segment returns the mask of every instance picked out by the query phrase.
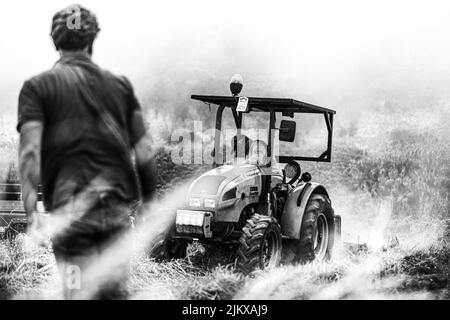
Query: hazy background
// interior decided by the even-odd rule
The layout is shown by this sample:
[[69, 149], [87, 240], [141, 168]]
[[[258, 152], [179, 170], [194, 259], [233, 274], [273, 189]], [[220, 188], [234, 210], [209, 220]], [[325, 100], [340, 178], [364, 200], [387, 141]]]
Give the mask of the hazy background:
[[[448, 98], [450, 81], [450, 6], [444, 1], [269, 1], [130, 1], [122, 2], [88, 0], [79, 2], [96, 13], [102, 30], [95, 45], [94, 61], [114, 72], [127, 75], [135, 85], [138, 96], [146, 109], [162, 108], [183, 118], [194, 118], [188, 106], [193, 104], [189, 98], [190, 94], [228, 94], [228, 79], [237, 71], [243, 75], [245, 86], [242, 94], [287, 96], [337, 109], [337, 125], [341, 125], [387, 100], [413, 107], [423, 107]], [[15, 115], [17, 96], [24, 80], [50, 67], [58, 58], [49, 35], [52, 15], [73, 1], [33, 1], [15, 0], [3, 4], [0, 16], [0, 110], [3, 115]]]
[[[325, 184], [330, 193], [335, 211], [342, 216], [343, 240], [354, 242], [368, 242], [370, 247], [380, 251], [393, 235], [400, 240], [400, 250], [426, 248], [437, 243], [450, 221], [450, 55], [450, 5], [445, 1], [220, 1], [113, 1], [81, 1], [81, 3], [96, 13], [102, 30], [95, 45], [94, 61], [116, 73], [128, 76], [133, 83], [154, 133], [169, 133], [176, 126], [189, 126], [190, 120], [207, 120], [204, 129], [211, 125], [211, 115], [206, 106], [190, 100], [190, 94], [229, 94], [228, 81], [235, 72], [244, 76], [244, 95], [290, 97], [336, 109], [333, 162], [325, 164], [302, 163], [302, 168], [312, 172], [314, 180]], [[33, 1], [15, 0], [2, 5], [0, 15], [0, 169], [17, 160], [17, 136], [15, 125], [18, 93], [24, 80], [52, 66], [58, 58], [49, 35], [52, 15], [72, 1]], [[321, 268], [296, 266], [292, 269], [280, 268], [267, 279], [256, 278], [254, 286], [242, 288], [244, 298], [288, 298], [297, 297], [340, 298], [373, 298], [373, 278], [384, 272], [382, 260], [388, 258], [387, 267], [392, 259], [403, 265], [403, 256], [410, 252], [393, 249], [365, 256], [355, 262], [340, 257]], [[175, 297], [204, 297], [206, 291], [214, 295], [221, 280], [227, 287], [241, 288], [242, 284], [231, 274], [228, 279], [220, 272], [207, 273], [200, 283], [198, 274], [181, 270], [177, 264], [158, 264], [144, 260], [137, 263], [135, 287], [144, 288], [161, 288], [160, 298], [176, 283]], [[181, 189], [174, 182], [185, 179], [192, 168], [174, 167], [169, 153], [165, 152], [158, 159], [160, 176], [158, 182], [164, 187], [176, 187], [165, 194], [171, 206]], [[430, 273], [439, 275], [448, 293], [448, 255], [432, 253], [428, 261], [444, 261], [430, 263]], [[36, 264], [30, 259], [29, 276], [23, 271], [14, 273], [8, 287], [23, 289], [23, 277], [35, 289]], [[343, 280], [321, 292], [320, 283], [331, 274], [341, 274]], [[11, 255], [17, 269], [25, 263]], [[429, 277], [430, 288], [437, 288], [435, 278]], [[419, 254], [418, 261], [426, 259]]]

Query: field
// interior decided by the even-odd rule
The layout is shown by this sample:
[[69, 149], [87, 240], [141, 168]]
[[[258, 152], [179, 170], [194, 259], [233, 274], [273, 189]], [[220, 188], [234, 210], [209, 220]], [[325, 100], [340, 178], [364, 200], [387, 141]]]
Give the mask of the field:
[[[324, 183], [329, 190], [335, 211], [342, 216], [343, 241], [357, 244], [367, 243], [368, 250], [358, 250], [358, 246], [341, 248], [330, 262], [304, 265], [285, 265], [271, 271], [261, 271], [246, 277], [235, 272], [232, 258], [196, 244], [189, 246], [189, 258], [162, 263], [149, 258], [138, 249], [134, 255], [131, 269], [132, 275], [129, 285], [132, 299], [450, 299], [450, 257], [450, 201], [449, 128], [445, 125], [450, 123], [449, 105], [439, 104], [420, 111], [390, 104], [382, 104], [356, 121], [338, 124], [335, 133], [332, 164], [302, 164], [303, 170], [311, 172], [313, 179]], [[0, 299], [38, 299], [61, 298], [57, 273], [51, 249], [35, 247], [24, 234], [12, 242], [0, 242]], [[162, 148], [158, 156], [160, 207], [172, 202], [174, 196], [182, 193], [183, 185], [205, 168], [201, 166], [174, 165], [170, 160], [170, 151]], [[16, 156], [16, 137], [13, 131], [13, 119], [2, 118], [0, 149], [2, 153], [2, 168], [7, 168]], [[150, 125], [154, 128], [166, 127], [166, 117], [150, 117]]]

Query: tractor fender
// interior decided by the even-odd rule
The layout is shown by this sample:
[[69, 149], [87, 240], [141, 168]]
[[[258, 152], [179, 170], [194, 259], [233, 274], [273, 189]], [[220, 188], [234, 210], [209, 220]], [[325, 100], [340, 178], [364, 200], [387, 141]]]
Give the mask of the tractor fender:
[[303, 217], [307, 203], [312, 194], [324, 194], [328, 196], [326, 189], [320, 184], [312, 182], [302, 183], [296, 186], [289, 194], [282, 214], [280, 223], [283, 236], [292, 239], [300, 239], [300, 230]]

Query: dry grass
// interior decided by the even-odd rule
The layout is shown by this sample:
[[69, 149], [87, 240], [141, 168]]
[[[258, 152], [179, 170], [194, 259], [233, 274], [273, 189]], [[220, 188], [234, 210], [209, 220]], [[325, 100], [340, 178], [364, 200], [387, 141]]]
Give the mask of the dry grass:
[[[222, 253], [218, 256], [195, 246], [187, 259], [159, 263], [142, 255], [134, 257], [131, 270], [130, 289], [133, 299], [365, 299], [430, 299], [449, 298], [449, 263], [450, 251], [448, 241], [450, 176], [448, 128], [440, 119], [450, 119], [448, 112], [436, 113], [423, 122], [423, 115], [412, 112], [399, 114], [380, 110], [356, 126], [352, 124], [336, 141], [333, 164], [305, 164], [305, 169], [313, 173], [314, 180], [323, 181], [330, 192], [336, 213], [343, 215], [343, 241], [368, 242], [369, 252], [356, 252], [344, 249], [329, 262], [305, 265], [283, 266], [271, 271], [257, 272], [245, 278], [234, 271], [232, 258]], [[38, 248], [28, 244], [25, 237], [20, 237], [16, 242], [0, 242], [0, 298], [60, 298], [58, 279], [51, 250]], [[161, 192], [167, 192], [173, 178], [194, 176], [202, 167], [176, 167], [171, 164], [168, 153], [159, 154], [159, 169], [164, 172], [159, 181]], [[0, 147], [15, 153], [12, 135]]]
[[25, 235], [19, 235], [15, 241], [0, 241], [0, 297], [3, 299], [19, 296], [25, 297], [34, 295], [44, 297], [51, 295], [51, 288], [46, 285], [56, 273], [56, 268], [54, 258], [50, 248], [40, 248], [31, 243]]
[[[333, 299], [424, 299], [449, 298], [449, 266], [450, 250], [442, 242], [439, 247], [421, 251], [405, 250], [400, 247], [393, 247], [375, 252], [357, 252], [344, 249], [329, 262], [300, 265], [286, 265], [271, 271], [260, 271], [245, 277], [235, 272], [231, 265], [214, 267], [206, 264], [196, 264], [190, 259], [182, 259], [165, 262], [158, 262], [144, 256], [135, 256], [132, 262], [129, 288], [132, 299]], [[1, 243], [2, 254], [0, 282], [0, 291], [3, 299], [61, 299], [57, 274], [51, 250], [38, 248], [28, 244], [26, 238], [21, 236], [15, 243]]]

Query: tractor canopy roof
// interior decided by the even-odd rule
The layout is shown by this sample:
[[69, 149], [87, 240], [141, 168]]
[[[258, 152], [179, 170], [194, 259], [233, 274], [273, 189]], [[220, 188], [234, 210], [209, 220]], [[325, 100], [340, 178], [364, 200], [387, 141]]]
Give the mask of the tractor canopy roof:
[[[242, 129], [244, 115], [249, 112], [263, 112], [270, 113], [268, 131], [267, 144], [267, 153], [269, 157], [274, 156], [281, 162], [288, 162], [293, 160], [308, 161], [331, 162], [331, 157], [333, 122], [333, 118], [336, 111], [296, 100], [287, 98], [242, 97], [234, 96], [192, 95], [191, 98], [206, 103], [218, 105], [216, 116], [215, 150], [220, 150], [220, 146], [222, 125], [222, 116], [224, 109], [228, 108], [231, 110], [237, 131]], [[295, 117], [296, 114], [314, 114], [311, 116], [323, 115], [324, 124], [327, 131], [322, 133], [327, 140], [323, 145], [319, 146], [313, 145], [318, 142], [307, 135], [311, 133], [312, 126], [316, 127], [316, 121], [310, 117], [309, 125], [304, 123], [299, 127], [305, 129], [299, 134], [296, 129], [298, 117]], [[276, 154], [272, 154], [274, 144], [277, 142], [295, 143], [288, 148], [284, 148], [280, 147]], [[220, 157], [220, 151], [215, 154], [215, 163], [222, 163]], [[309, 148], [305, 143], [305, 139], [313, 141]], [[280, 122], [277, 122], [277, 113], [281, 113]], [[305, 155], [293, 155], [298, 152]], [[304, 119], [309, 117], [300, 116]], [[287, 117], [291, 118], [292, 120], [285, 119]], [[316, 139], [317, 133], [314, 133]]]
[[[276, 98], [254, 97], [248, 97], [248, 103], [250, 111], [269, 112], [271, 108], [276, 112], [312, 113], [328, 113], [335, 114], [336, 111], [289, 98]], [[195, 100], [218, 105], [223, 105], [227, 107], [236, 107], [239, 98], [231, 96], [198, 95], [192, 95], [191, 98]]]

